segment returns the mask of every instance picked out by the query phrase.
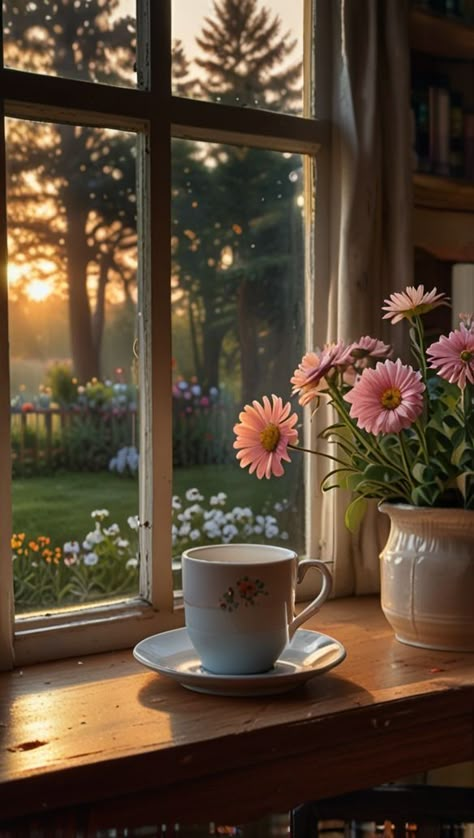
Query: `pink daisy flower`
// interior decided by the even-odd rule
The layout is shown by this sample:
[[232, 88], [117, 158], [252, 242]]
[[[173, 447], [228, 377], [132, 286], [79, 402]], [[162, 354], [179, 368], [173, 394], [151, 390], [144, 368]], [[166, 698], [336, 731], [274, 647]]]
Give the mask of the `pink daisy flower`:
[[364, 336], [352, 344], [351, 349], [351, 354], [354, 360], [357, 360], [369, 358], [374, 358], [378, 359], [385, 358], [391, 353], [392, 349], [390, 345], [388, 345], [377, 339], [369, 336]]
[[464, 389], [467, 381], [474, 385], [474, 332], [461, 323], [459, 330], [451, 331], [448, 337], [442, 336], [427, 349], [427, 356], [431, 359], [430, 367], [436, 369], [440, 377]]
[[350, 416], [356, 420], [359, 427], [375, 435], [381, 433], [398, 433], [403, 429], [410, 427], [423, 410], [423, 393], [425, 386], [418, 371], [414, 371], [411, 366], [403, 365], [400, 359], [396, 361], [378, 362], [375, 368], [366, 368], [357, 383], [344, 397], [351, 405]]
[[404, 292], [397, 292], [390, 295], [390, 298], [385, 300], [386, 305], [381, 308], [387, 312], [383, 315], [383, 319], [391, 318], [393, 325], [405, 318], [411, 320], [416, 315], [422, 315], [435, 308], [441, 305], [448, 305], [445, 293], [437, 293], [436, 287], [429, 292], [424, 293], [424, 285], [419, 285], [418, 287], [408, 286]]
[[236, 424], [233, 430], [237, 437], [233, 445], [238, 451], [236, 456], [242, 468], [249, 466], [249, 473], [256, 472], [256, 476], [260, 479], [264, 477], [268, 479], [273, 475], [279, 478], [284, 472], [282, 460], [289, 461], [288, 445], [295, 445], [298, 441], [298, 434], [294, 427], [299, 418], [295, 412], [290, 415], [291, 405], [288, 401], [284, 406], [281, 397], [272, 395], [273, 405], [266, 395], [262, 398], [263, 404], [255, 400], [250, 405], [246, 405], [239, 415], [240, 423]]
[[459, 317], [460, 323], [464, 324], [464, 325], [469, 331], [474, 332], [474, 313], [459, 313]]
[[292, 395], [299, 394], [299, 403], [303, 406], [307, 405], [318, 396], [325, 383], [325, 378], [337, 369], [345, 369], [352, 363], [351, 348], [346, 346], [342, 340], [337, 343], [326, 345], [321, 353], [314, 352], [306, 353], [290, 381], [293, 386]]

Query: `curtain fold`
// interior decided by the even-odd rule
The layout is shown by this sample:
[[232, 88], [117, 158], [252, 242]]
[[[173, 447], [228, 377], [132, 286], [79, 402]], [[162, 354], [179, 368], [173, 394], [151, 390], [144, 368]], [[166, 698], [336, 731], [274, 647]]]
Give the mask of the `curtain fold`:
[[[328, 276], [325, 281], [329, 301], [325, 333], [321, 333], [322, 317], [318, 315], [314, 336], [316, 345], [340, 339], [351, 341], [368, 334], [393, 344], [396, 355], [403, 349], [404, 333], [381, 319], [383, 301], [391, 292], [412, 284], [413, 260], [411, 225], [412, 192], [411, 183], [410, 89], [407, 0], [334, 0], [325, 5], [332, 33], [332, 85], [329, 120], [332, 133], [330, 147]], [[339, 489], [325, 493], [310, 505], [322, 559], [332, 564], [336, 595], [374, 592], [379, 588], [379, 554], [388, 533], [387, 521], [373, 502], [359, 532], [353, 536], [345, 527], [343, 518], [349, 497]], [[325, 459], [313, 457], [311, 467], [317, 486], [328, 469]], [[313, 437], [327, 424], [328, 416], [318, 410], [311, 421]]]

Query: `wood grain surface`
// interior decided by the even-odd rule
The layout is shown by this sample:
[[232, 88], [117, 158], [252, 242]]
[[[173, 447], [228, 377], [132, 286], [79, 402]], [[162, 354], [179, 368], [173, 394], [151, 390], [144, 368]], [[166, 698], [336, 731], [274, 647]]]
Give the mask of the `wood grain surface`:
[[345, 645], [348, 657], [339, 667], [284, 695], [255, 698], [228, 698], [192, 693], [168, 678], [145, 669], [134, 660], [130, 650], [28, 667], [0, 675], [0, 827], [16, 818], [35, 817], [52, 822], [72, 817], [92, 829], [170, 821], [202, 822], [208, 819], [244, 822], [270, 812], [285, 811], [302, 802], [363, 788], [419, 771], [473, 758], [474, 655], [429, 651], [398, 644], [380, 609], [378, 597], [359, 597], [329, 602], [305, 627], [331, 634]]

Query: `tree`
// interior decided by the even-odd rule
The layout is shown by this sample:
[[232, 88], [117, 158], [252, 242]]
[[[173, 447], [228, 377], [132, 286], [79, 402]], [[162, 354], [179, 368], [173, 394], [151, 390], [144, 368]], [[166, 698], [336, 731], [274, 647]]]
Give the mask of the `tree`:
[[[18, 266], [23, 265], [25, 276], [30, 280], [32, 271], [41, 279], [41, 264], [48, 278], [54, 273], [58, 292], [67, 293], [71, 350], [76, 376], [83, 382], [100, 375], [100, 361], [105, 313], [106, 286], [110, 283], [118, 283], [127, 297], [135, 280], [135, 251], [136, 247], [135, 150], [133, 137], [123, 132], [63, 124], [34, 125], [30, 122], [11, 120], [8, 131], [9, 260]], [[4, 5], [4, 31], [6, 63], [16, 68], [113, 84], [132, 84], [135, 48], [134, 20], [119, 15], [119, 0], [86, 0], [80, 3], [58, 0], [53, 4], [15, 0]], [[95, 285], [94, 294], [88, 289], [92, 278]]]
[[282, 23], [278, 15], [272, 15], [266, 7], [259, 4], [259, 0], [214, 0], [213, 17], [207, 17], [201, 35], [195, 39], [204, 55], [196, 59], [196, 64], [206, 73], [199, 83], [201, 94], [207, 98], [216, 99], [226, 104], [275, 109], [279, 111], [293, 111], [301, 95], [301, 62], [287, 63], [297, 43], [288, 33], [282, 33]]
[[[234, 364], [240, 366], [243, 399], [254, 398], [262, 383], [278, 391], [279, 384], [287, 379], [295, 348], [291, 324], [300, 322], [299, 311], [302, 305], [303, 264], [297, 265], [295, 278], [289, 274], [294, 267], [289, 255], [300, 251], [293, 241], [301, 237], [301, 210], [295, 205], [301, 172], [301, 161], [297, 155], [288, 157], [273, 152], [216, 145], [187, 146], [176, 155], [173, 177], [174, 193], [174, 224], [173, 231], [176, 281], [187, 298], [194, 334], [199, 326], [201, 340], [194, 343], [201, 352], [198, 362], [204, 382], [217, 386], [224, 342], [231, 333], [235, 339], [231, 344], [240, 348]], [[279, 109], [295, 109], [299, 93], [300, 63], [287, 63], [295, 44], [287, 33], [281, 35], [281, 20], [258, 5], [258, 0], [215, 0], [213, 18], [206, 18], [202, 33], [196, 40], [203, 53], [195, 60], [201, 72], [195, 81], [195, 88], [204, 98], [217, 98], [224, 102], [275, 107], [277, 93]], [[287, 339], [293, 341], [292, 350], [288, 351]]]

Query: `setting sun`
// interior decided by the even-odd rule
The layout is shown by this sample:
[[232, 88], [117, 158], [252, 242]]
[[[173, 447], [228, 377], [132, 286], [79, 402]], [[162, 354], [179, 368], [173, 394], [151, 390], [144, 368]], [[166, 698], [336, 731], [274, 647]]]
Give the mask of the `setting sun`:
[[52, 284], [47, 280], [32, 279], [25, 286], [25, 292], [29, 299], [35, 302], [42, 302], [48, 297], [49, 297], [53, 290]]

